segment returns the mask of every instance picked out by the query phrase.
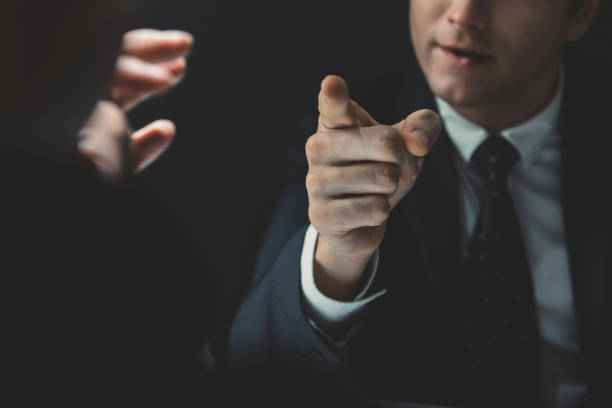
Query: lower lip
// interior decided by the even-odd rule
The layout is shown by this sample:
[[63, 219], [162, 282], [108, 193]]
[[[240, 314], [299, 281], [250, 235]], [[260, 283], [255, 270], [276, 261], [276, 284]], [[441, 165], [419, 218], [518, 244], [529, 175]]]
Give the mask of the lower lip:
[[476, 55], [472, 56], [465, 56], [459, 55], [447, 48], [441, 47], [442, 50], [447, 57], [453, 62], [461, 67], [468, 68], [488, 62], [492, 61], [493, 58], [489, 56], [480, 56]]

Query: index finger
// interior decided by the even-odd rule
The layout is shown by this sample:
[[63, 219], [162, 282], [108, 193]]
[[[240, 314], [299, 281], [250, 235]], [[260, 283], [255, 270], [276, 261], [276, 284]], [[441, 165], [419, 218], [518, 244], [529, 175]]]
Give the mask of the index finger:
[[378, 124], [367, 112], [356, 103], [350, 99], [348, 86], [343, 78], [335, 75], [329, 75], [321, 82], [321, 88], [318, 99], [319, 121], [319, 128], [328, 129], [338, 129], [368, 126], [373, 126]]
[[187, 32], [175, 30], [164, 31], [151, 29], [139, 29], [128, 32], [124, 35], [122, 49], [123, 54], [131, 55], [152, 63], [167, 62], [186, 56], [193, 46], [193, 36]]
[[402, 121], [392, 126], [401, 134], [407, 150], [413, 155], [417, 157], [423, 157], [427, 155], [435, 143], [442, 129], [442, 123], [440, 117], [436, 112], [427, 109], [424, 109], [414, 112]]

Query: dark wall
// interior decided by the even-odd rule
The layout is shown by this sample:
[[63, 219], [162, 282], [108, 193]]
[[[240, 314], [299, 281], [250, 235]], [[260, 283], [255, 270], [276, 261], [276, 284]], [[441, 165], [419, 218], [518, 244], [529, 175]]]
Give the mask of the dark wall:
[[142, 23], [159, 28], [178, 28], [192, 32], [197, 40], [189, 61], [189, 70], [186, 80], [174, 91], [137, 109], [130, 115], [135, 127], [143, 125], [150, 120], [161, 117], [172, 119], [177, 125], [177, 137], [170, 151], [141, 177], [142, 184], [154, 191], [204, 254], [216, 281], [218, 345], [222, 348], [233, 313], [245, 292], [258, 245], [274, 203], [279, 176], [280, 156], [279, 135], [275, 128], [282, 103], [282, 84], [286, 76], [288, 63], [277, 53], [287, 47], [286, 37], [280, 29], [286, 10], [269, 2], [254, 2], [240, 1], [158, 1], [152, 3], [149, 22]]

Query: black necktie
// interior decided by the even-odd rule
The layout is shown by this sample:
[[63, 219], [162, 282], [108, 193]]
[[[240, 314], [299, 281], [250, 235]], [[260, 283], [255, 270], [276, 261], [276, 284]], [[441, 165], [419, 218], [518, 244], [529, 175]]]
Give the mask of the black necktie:
[[474, 153], [469, 167], [484, 178], [485, 183], [478, 220], [469, 248], [469, 255], [464, 264], [463, 325], [465, 338], [467, 379], [473, 394], [469, 399], [477, 402], [477, 406], [513, 406], [536, 407], [541, 405], [539, 332], [531, 278], [520, 227], [507, 184], [508, 175], [520, 157], [515, 148], [500, 136], [490, 136]]

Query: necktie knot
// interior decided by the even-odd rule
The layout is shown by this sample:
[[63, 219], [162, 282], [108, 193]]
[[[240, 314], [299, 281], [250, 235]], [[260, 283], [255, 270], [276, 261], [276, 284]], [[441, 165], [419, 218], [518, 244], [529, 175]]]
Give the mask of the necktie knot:
[[491, 135], [479, 146], [472, 156], [470, 163], [487, 181], [495, 183], [498, 182], [506, 182], [509, 174], [514, 166], [519, 161], [520, 156], [515, 147], [510, 144], [506, 139], [498, 135]]

